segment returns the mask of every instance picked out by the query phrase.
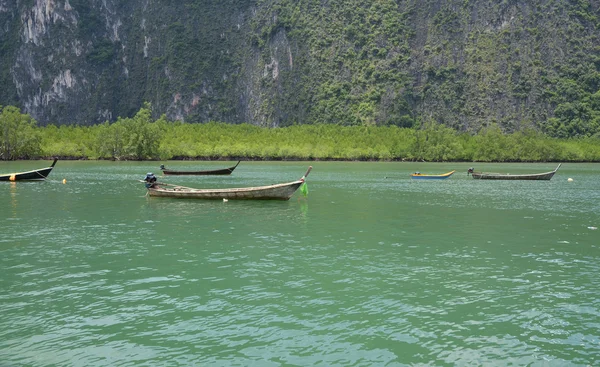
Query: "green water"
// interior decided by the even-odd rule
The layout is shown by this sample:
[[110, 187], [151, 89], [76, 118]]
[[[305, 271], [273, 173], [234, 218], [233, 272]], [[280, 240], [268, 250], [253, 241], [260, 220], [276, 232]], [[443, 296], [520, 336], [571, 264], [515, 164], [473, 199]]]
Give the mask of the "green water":
[[[479, 181], [466, 176], [467, 168], [474, 165], [477, 170], [518, 173], [551, 171], [556, 164], [376, 163], [310, 162], [315, 167], [308, 178], [308, 198], [297, 193], [287, 202], [194, 201], [146, 197], [141, 180], [148, 171], [158, 171], [159, 162], [59, 162], [47, 182], [0, 183], [0, 307], [0, 366], [466, 366], [485, 365], [580, 366], [600, 364], [600, 230], [600, 194], [598, 187], [600, 164], [564, 164], [551, 182]], [[230, 177], [167, 177], [164, 181], [197, 187], [253, 186], [297, 180], [305, 172], [309, 162], [242, 162]], [[411, 181], [407, 175], [412, 172], [441, 173], [458, 170], [450, 179], [442, 181]], [[230, 162], [168, 162], [171, 168], [222, 168]], [[39, 168], [40, 162], [0, 163], [0, 173]]]

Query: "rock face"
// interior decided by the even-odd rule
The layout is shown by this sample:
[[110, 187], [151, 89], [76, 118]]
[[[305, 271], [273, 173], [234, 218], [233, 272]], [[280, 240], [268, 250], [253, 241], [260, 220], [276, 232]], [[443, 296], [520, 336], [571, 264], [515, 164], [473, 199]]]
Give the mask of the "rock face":
[[[0, 0], [0, 105], [18, 105], [42, 124], [93, 124], [133, 115], [146, 100], [152, 104], [155, 117], [165, 113], [169, 118], [193, 122], [218, 121], [273, 126], [318, 122], [346, 124], [409, 126], [431, 120], [462, 130], [477, 131], [481, 126], [497, 123], [507, 132], [525, 127], [546, 128], [550, 122], [566, 125], [575, 119], [591, 124], [600, 113], [600, 18], [600, 0], [591, 0], [574, 3], [555, 0], [513, 1], [485, 1], [326, 0]], [[572, 105], [590, 99], [586, 112]]]

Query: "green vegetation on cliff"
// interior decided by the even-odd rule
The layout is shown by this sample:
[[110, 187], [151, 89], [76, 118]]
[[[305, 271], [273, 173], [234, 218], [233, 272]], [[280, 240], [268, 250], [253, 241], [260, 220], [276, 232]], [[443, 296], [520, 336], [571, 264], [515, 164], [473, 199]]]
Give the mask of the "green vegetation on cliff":
[[[333, 123], [343, 125], [396, 125], [402, 127], [433, 121], [463, 131], [476, 132], [495, 123], [505, 132], [535, 129], [556, 137], [590, 136], [600, 131], [600, 34], [599, 3], [586, 1], [571, 2], [557, 1], [532, 2], [510, 1], [422, 1], [418, 3], [390, 0], [333, 0], [325, 2], [281, 0], [253, 21], [258, 47], [272, 54], [272, 46], [283, 33], [290, 40], [301, 40], [308, 53], [298, 48], [297, 64], [303, 76], [302, 83], [293, 90], [305, 111], [296, 114], [307, 118], [283, 119], [280, 123]], [[294, 72], [290, 69], [286, 80], [293, 79]], [[289, 99], [283, 96], [277, 99], [284, 103]]]

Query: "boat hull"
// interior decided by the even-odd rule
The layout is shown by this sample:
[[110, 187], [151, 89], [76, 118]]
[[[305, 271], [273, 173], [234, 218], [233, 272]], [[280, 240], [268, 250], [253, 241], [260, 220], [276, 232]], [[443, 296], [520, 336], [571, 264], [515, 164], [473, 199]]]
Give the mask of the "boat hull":
[[524, 174], [520, 175], [508, 174], [490, 173], [474, 172], [470, 172], [470, 173], [474, 179], [487, 180], [546, 180], [550, 180], [555, 174], [562, 164], [559, 164], [555, 170], [549, 172], [534, 174]]
[[447, 173], [438, 175], [418, 174], [411, 174], [411, 178], [413, 179], [422, 180], [441, 180], [446, 179], [452, 176], [452, 174], [456, 171], [452, 171]]
[[297, 190], [304, 181], [300, 180], [294, 182], [260, 187], [219, 189], [193, 189], [172, 187], [174, 188], [162, 187], [159, 184], [154, 187], [148, 188], [149, 195], [155, 197], [162, 197], [190, 199], [223, 200], [221, 199], [234, 200], [288, 200]]
[[161, 169], [163, 175], [230, 175], [235, 169], [240, 162], [238, 161], [236, 165], [228, 168], [215, 170], [192, 171], [184, 171], [165, 169]]
[[57, 159], [56, 158], [50, 167], [34, 170], [24, 172], [5, 174], [0, 175], [0, 181], [22, 181], [26, 180], [30, 181], [39, 180], [45, 180], [48, 176], [54, 167], [56, 163]]
[[474, 179], [489, 180], [550, 180], [554, 176], [555, 172], [549, 172], [544, 174], [528, 175], [516, 175], [504, 174], [506, 175], [479, 173], [473, 173], [472, 175]]

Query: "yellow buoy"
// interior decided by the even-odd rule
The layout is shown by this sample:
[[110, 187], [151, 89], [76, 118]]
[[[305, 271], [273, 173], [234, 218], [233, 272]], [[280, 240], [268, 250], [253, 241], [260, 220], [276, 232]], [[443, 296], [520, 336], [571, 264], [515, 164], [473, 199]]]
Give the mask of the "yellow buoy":
[[567, 182], [568, 181], [569, 182], [573, 182], [573, 179], [572, 178], [568, 178]]
[[62, 182], [64, 184], [66, 184], [67, 180], [66, 182], [66, 179], [63, 179]]

